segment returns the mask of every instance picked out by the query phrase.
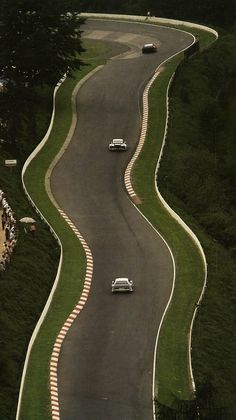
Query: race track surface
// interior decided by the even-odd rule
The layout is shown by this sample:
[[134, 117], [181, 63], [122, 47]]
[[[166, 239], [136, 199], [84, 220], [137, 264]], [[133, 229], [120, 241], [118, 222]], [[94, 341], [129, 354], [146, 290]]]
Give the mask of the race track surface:
[[[91, 290], [87, 303], [67, 335], [62, 347], [58, 371], [61, 420], [149, 420], [153, 419], [152, 406], [152, 382], [154, 347], [159, 324], [171, 291], [173, 276], [172, 260], [167, 247], [160, 237], [137, 211], [127, 196], [123, 179], [125, 169], [135, 149], [140, 133], [142, 95], [144, 87], [160, 63], [192, 42], [192, 36], [179, 31], [147, 25], [102, 21], [88, 21], [85, 26], [84, 37], [119, 43], [125, 53], [107, 61], [106, 65], [82, 86], [77, 97], [78, 122], [73, 138], [66, 152], [53, 171], [51, 178], [51, 187], [56, 200], [85, 238], [92, 252], [94, 260], [94, 273]], [[129, 294], [111, 294], [111, 281], [117, 277], [128, 277], [134, 281], [135, 291]], [[121, 153], [109, 152], [108, 145], [112, 138], [124, 138], [128, 144], [128, 151]], [[156, 42], [159, 46], [158, 53], [141, 55], [141, 46], [147, 42]]]

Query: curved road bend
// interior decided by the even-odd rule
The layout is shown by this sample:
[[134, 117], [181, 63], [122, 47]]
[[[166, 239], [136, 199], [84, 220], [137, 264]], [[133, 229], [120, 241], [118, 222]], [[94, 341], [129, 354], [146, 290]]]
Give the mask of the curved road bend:
[[[152, 380], [154, 345], [159, 324], [171, 290], [173, 273], [172, 261], [167, 248], [158, 235], [140, 215], [127, 197], [123, 182], [124, 171], [135, 149], [140, 134], [140, 110], [143, 88], [159, 64], [168, 57], [193, 42], [191, 36], [178, 31], [146, 25], [99, 21], [87, 21], [85, 28], [85, 37], [114, 41], [129, 46], [129, 52], [108, 61], [105, 66], [83, 85], [77, 98], [78, 124], [72, 140], [66, 152], [53, 171], [51, 185], [54, 197], [83, 235], [91, 249], [94, 259], [94, 273], [90, 295], [85, 307], [71, 328], [63, 344], [58, 369], [61, 420], [152, 420]], [[134, 280], [135, 293], [127, 294], [111, 294], [111, 279], [123, 276]], [[108, 151], [108, 144], [113, 137], [126, 138], [129, 148], [126, 153], [112, 153]], [[143, 44], [151, 41], [160, 43], [158, 54], [142, 55], [139, 51]]]

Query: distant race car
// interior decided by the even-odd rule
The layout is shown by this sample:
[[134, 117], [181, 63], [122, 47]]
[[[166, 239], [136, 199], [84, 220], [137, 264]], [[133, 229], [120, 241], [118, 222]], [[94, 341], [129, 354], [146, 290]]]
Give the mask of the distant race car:
[[147, 43], [149, 44], [144, 44], [142, 48], [142, 52], [145, 53], [152, 53], [157, 51], [157, 45], [153, 43]]
[[109, 150], [114, 151], [123, 151], [127, 150], [127, 146], [126, 142], [122, 139], [113, 139], [109, 145]]
[[117, 278], [113, 281], [112, 282], [112, 292], [132, 292], [133, 290], [133, 281], [128, 279], [129, 278]]

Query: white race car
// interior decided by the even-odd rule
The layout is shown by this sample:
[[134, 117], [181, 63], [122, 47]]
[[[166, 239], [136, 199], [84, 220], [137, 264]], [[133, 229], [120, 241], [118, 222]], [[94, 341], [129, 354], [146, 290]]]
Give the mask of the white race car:
[[109, 145], [109, 150], [114, 151], [125, 151], [127, 150], [127, 146], [126, 142], [122, 139], [113, 139]]
[[133, 281], [128, 279], [129, 278], [117, 278], [113, 281], [112, 282], [112, 292], [132, 292], [133, 290]]

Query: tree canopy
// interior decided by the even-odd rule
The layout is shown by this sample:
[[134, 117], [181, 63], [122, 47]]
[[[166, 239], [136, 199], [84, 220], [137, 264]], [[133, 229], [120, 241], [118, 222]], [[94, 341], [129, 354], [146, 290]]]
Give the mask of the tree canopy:
[[[177, 0], [159, 0], [158, 2], [155, 0], [127, 0], [123, 2], [118, 2], [115, 0], [106, 1], [102, 0], [82, 0], [82, 11], [87, 12], [118, 13], [139, 15], [146, 15], [147, 11], [150, 11], [151, 15], [153, 16], [193, 21], [225, 27], [235, 25], [236, 19], [236, 4], [235, 0]], [[74, 0], [74, 4], [81, 3], [80, 1]]]
[[80, 26], [83, 21], [75, 11], [71, 10], [73, 2], [66, 0], [43, 1], [39, 0], [2, 0], [0, 12], [0, 37], [1, 41], [0, 58], [0, 77], [15, 85], [34, 86], [46, 83], [52, 85], [56, 83], [65, 72], [70, 74], [73, 69], [79, 68], [81, 61], [78, 54], [82, 52]]

